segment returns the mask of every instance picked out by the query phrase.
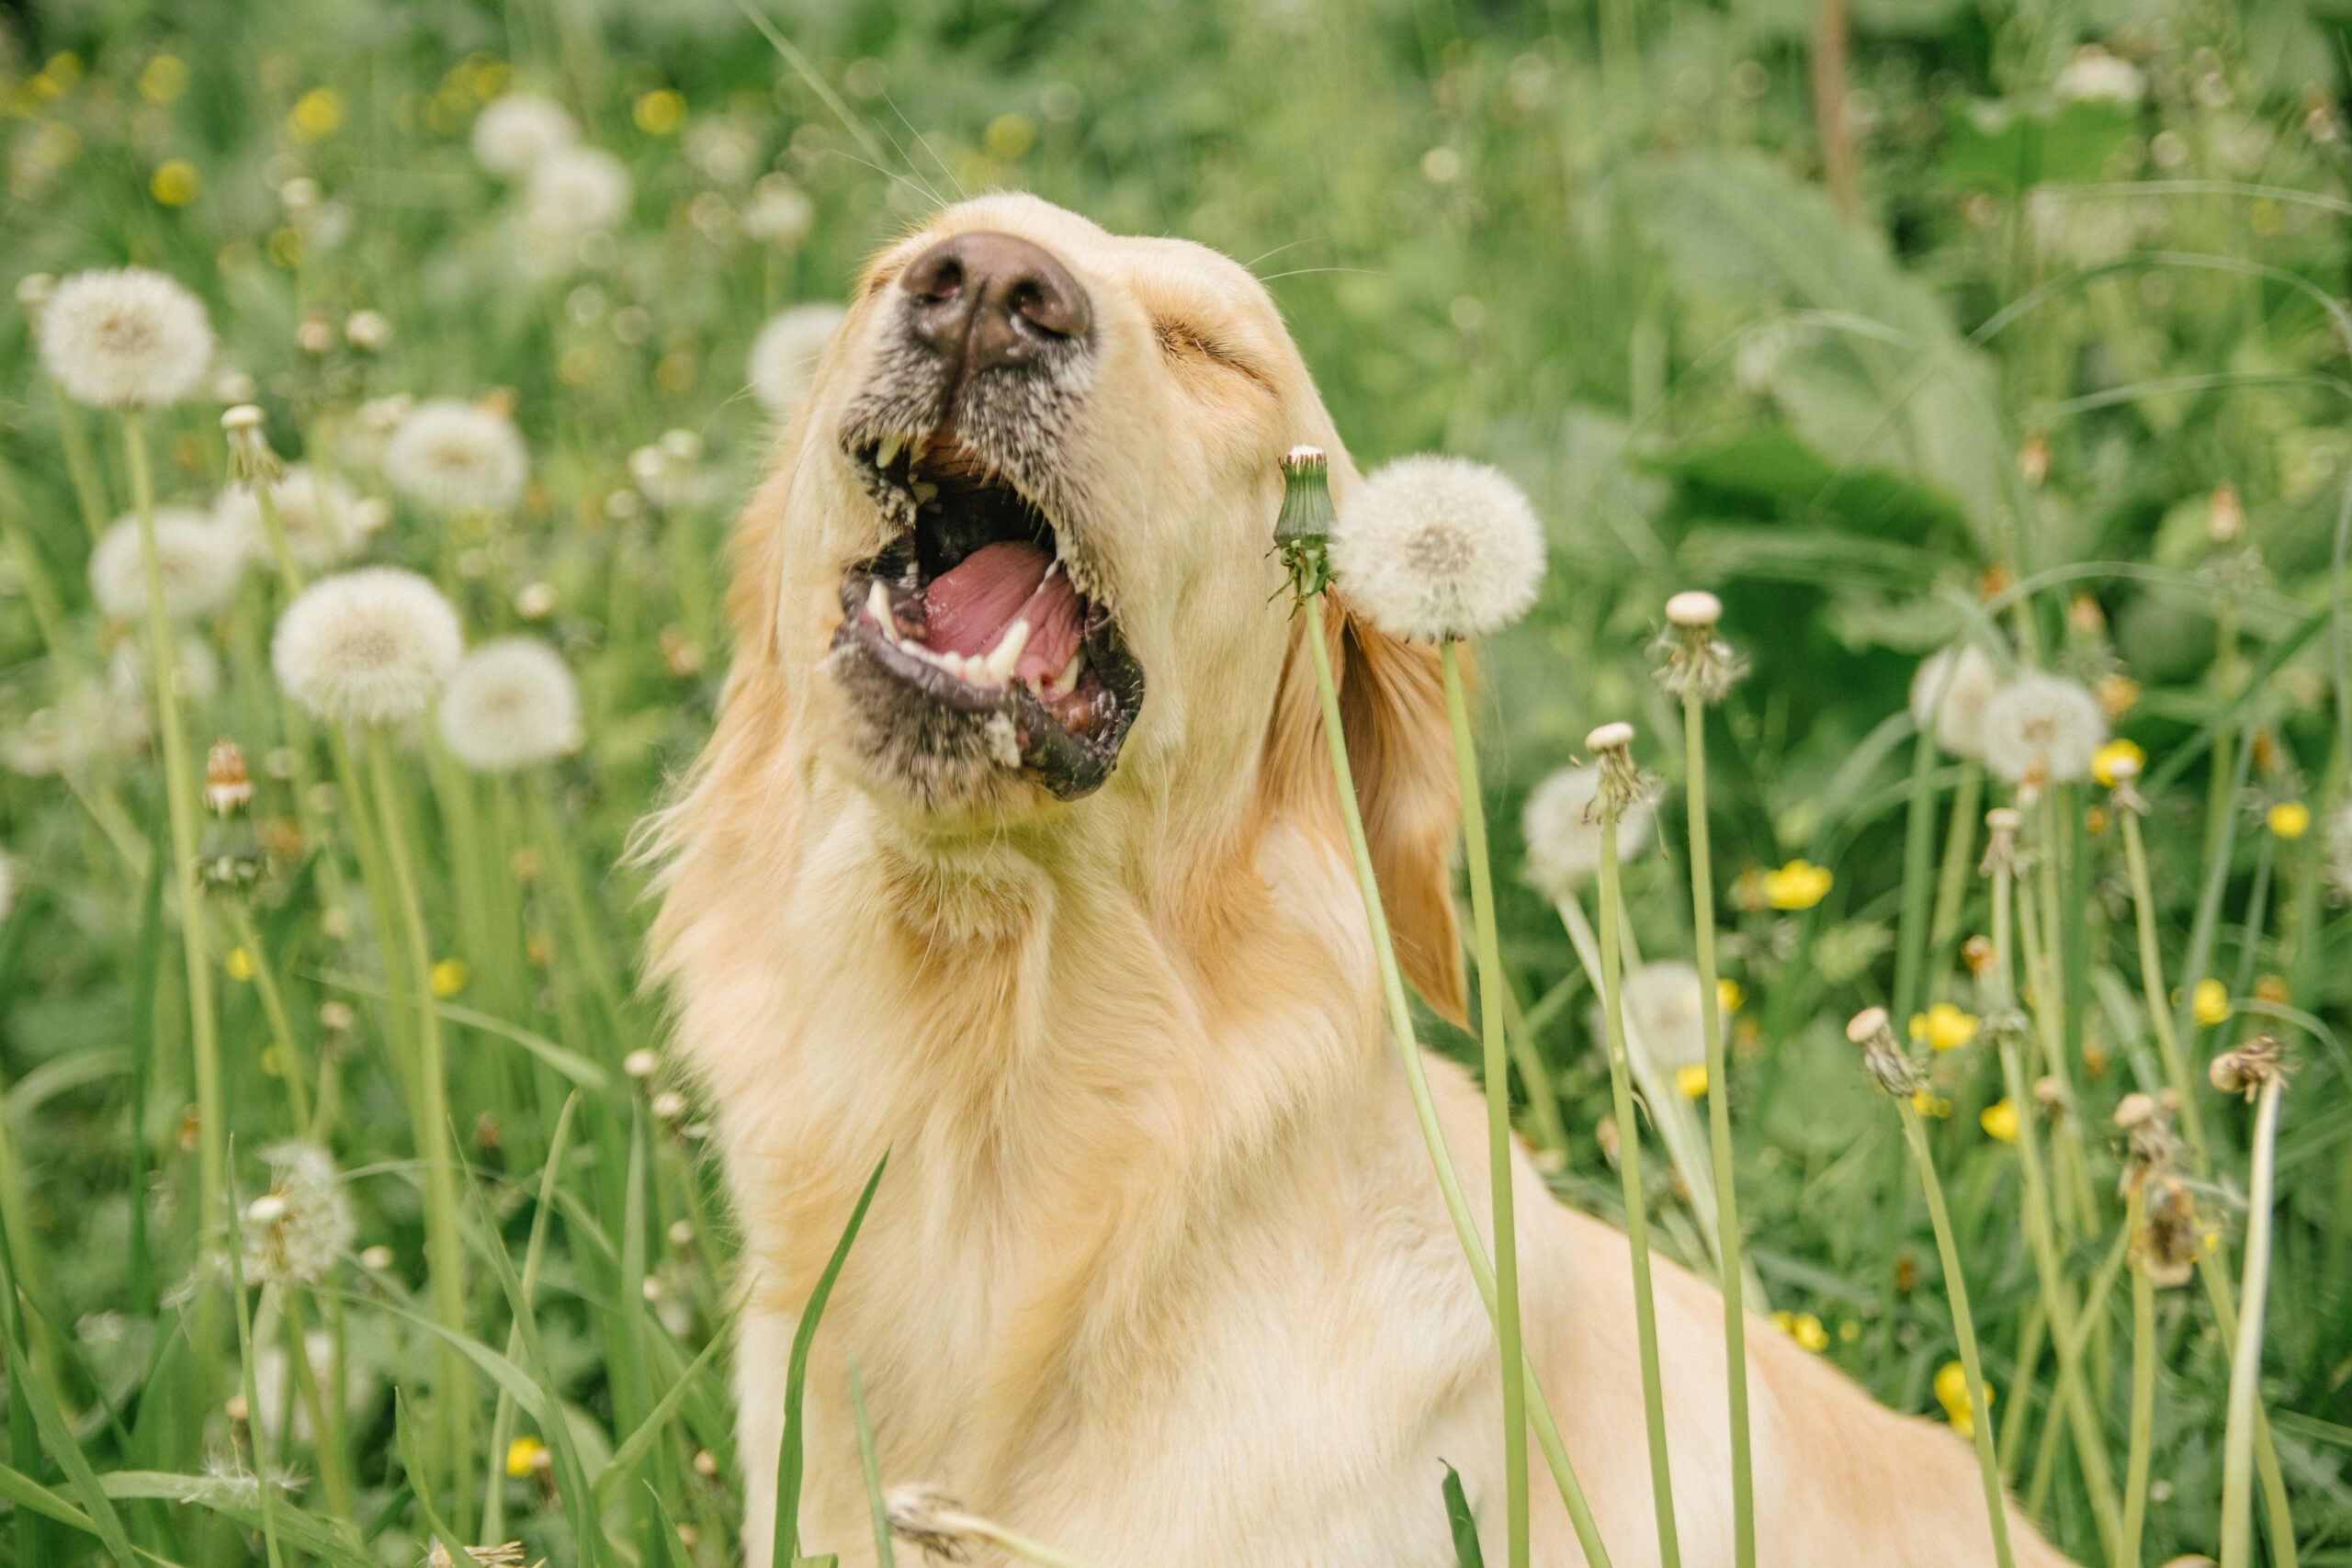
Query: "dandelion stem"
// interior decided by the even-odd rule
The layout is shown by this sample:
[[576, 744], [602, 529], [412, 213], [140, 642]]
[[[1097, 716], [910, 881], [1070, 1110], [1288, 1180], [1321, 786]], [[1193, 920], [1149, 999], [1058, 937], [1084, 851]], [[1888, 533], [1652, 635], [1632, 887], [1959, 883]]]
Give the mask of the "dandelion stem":
[[1736, 1568], [1753, 1568], [1756, 1559], [1755, 1507], [1748, 1408], [1744, 1280], [1730, 1119], [1728, 1060], [1724, 1045], [1716, 951], [1703, 701], [1697, 689], [1684, 691], [1686, 797], [1695, 953], [1706, 1052], [1711, 1152], [1716, 1199], [1719, 1269], [1723, 1294], [1733, 1495], [1734, 1558]]
[[1440, 644], [1441, 663], [1457, 767], [1477, 954], [1498, 1333], [1502, 1375], [1507, 1560], [1511, 1568], [1525, 1568], [1528, 1562], [1528, 1471], [1524, 1384], [1515, 1371], [1522, 1357], [1510, 1112], [1509, 1054], [1502, 1003], [1504, 992], [1480, 783], [1460, 666], [1458, 639], [1447, 638]]
[[308, 1336], [297, 1286], [288, 1280], [278, 1286], [289, 1343], [289, 1368], [311, 1425], [314, 1449], [319, 1460], [321, 1479], [328, 1509], [336, 1518], [356, 1524], [342, 1432], [342, 1395], [340, 1383], [335, 1401], [324, 1401], [309, 1355]]
[[1984, 774], [1978, 763], [1965, 762], [1954, 789], [1952, 813], [1938, 877], [1937, 893], [1928, 937], [1931, 979], [1927, 1000], [1934, 1000], [1951, 964], [1950, 952], [1958, 931], [1975, 847], [1975, 834], [1981, 808]]
[[1938, 1245], [1970, 1403], [1972, 1436], [1978, 1461], [1998, 1568], [2015, 1567], [1987, 1397], [1962, 1263], [1939, 1181], [1918, 1114], [1905, 1099], [1896, 1098], [1895, 1104], [1923, 1185]]
[[[1317, 678], [1339, 807], [1349, 840], [1401, 1065], [1449, 1215], [1490, 1319], [1496, 1316], [1497, 1302], [1493, 1272], [1466, 1203], [1437, 1115], [1412, 1025], [1410, 1009], [1395, 953], [1354, 790], [1318, 593], [1306, 596], [1306, 637]], [[1531, 1362], [1522, 1350], [1521, 1367], [1531, 1420], [1589, 1568], [1610, 1568], [1611, 1562]]]
[[[2290, 1507], [2266, 1411], [2257, 1399], [2254, 1412], [2255, 1464], [2264, 1488], [2273, 1560], [2278, 1568], [2297, 1568], [2298, 1557]], [[2200, 1250], [2197, 1265], [2221, 1337], [2234, 1345], [2239, 1330], [2239, 1320], [2223, 1264], [2215, 1250]]]
[[[559, 1111], [541, 1173], [538, 1196], [520, 1280], [520, 1302], [527, 1311], [533, 1303], [556, 1198], [556, 1190], [569, 1148], [570, 1129], [580, 1102], [580, 1091], [573, 1090]], [[485, 1493], [483, 1535], [493, 1541], [504, 1535], [504, 1503], [503, 1476], [516, 1404], [512, 1392], [501, 1387], [493, 1415]], [[523, 1354], [523, 1327], [519, 1322], [510, 1325], [505, 1353], [511, 1360]]]
[[1601, 994], [1615, 1122], [1619, 1137], [1619, 1164], [1632, 1262], [1640, 1370], [1660, 1561], [1664, 1568], [1678, 1568], [1680, 1555], [1664, 1422], [1662, 1382], [1657, 1337], [1638, 1121], [1635, 1117], [1623, 1014], [1618, 888], [1617, 807], [1610, 801], [1606, 784], [1600, 795], [1599, 880]]
[[276, 977], [249, 908], [240, 899], [225, 899], [236, 938], [252, 968], [253, 977], [279, 1060], [280, 1074], [286, 1085], [292, 1127], [297, 1137], [304, 1135], [311, 1123], [311, 1112], [292, 1026]]
[[2224, 1428], [2220, 1568], [2249, 1568], [2251, 1548], [2251, 1489], [2262, 1343], [2269, 1274], [2275, 1176], [2275, 1145], [2284, 1075], [2274, 1071], [2261, 1086], [2253, 1136], [2245, 1253]]
[[276, 1517], [277, 1491], [262, 1440], [264, 1429], [256, 1382], [251, 1315], [243, 1263], [243, 1238], [233, 1192], [224, 1192], [224, 1200], [232, 1204], [226, 1217], [228, 1263], [231, 1270], [240, 1355], [241, 1391], [252, 1455], [261, 1527], [269, 1568], [283, 1568], [283, 1559], [277, 1538]]
[[[2144, 1261], [2135, 1251], [2130, 1265], [2132, 1277], [2133, 1331], [2130, 1440], [2116, 1568], [2139, 1568], [2153, 1446], [2153, 1412], [2157, 1353], [2154, 1307], [2154, 1286]], [[2135, 1183], [2130, 1197], [2125, 1234], [2137, 1239], [2144, 1211], [2144, 1190]]]
[[[51, 386], [59, 437], [77, 505], [93, 543], [102, 536], [107, 525], [108, 507], [104, 487], [77, 408], [67, 398], [62, 387], [52, 380]], [[125, 415], [126, 422], [137, 419], [136, 413]]]

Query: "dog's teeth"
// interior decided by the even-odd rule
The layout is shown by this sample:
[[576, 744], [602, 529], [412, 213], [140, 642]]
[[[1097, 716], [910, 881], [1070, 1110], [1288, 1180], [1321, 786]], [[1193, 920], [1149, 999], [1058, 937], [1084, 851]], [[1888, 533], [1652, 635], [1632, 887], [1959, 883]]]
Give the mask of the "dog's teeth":
[[926, 481], [916, 481], [910, 487], [912, 494], [918, 504], [925, 504], [936, 499], [940, 490], [936, 484]]
[[991, 683], [1001, 685], [1009, 682], [1032, 634], [1032, 628], [1025, 617], [1014, 621], [985, 660], [986, 673]]
[[913, 436], [910, 445], [910, 466], [920, 464], [932, 440], [931, 434], [927, 433]]
[[866, 615], [895, 639], [895, 628], [886, 589], [879, 578], [871, 581], [865, 609]]
[[884, 438], [878, 446], [876, 462], [876, 468], [886, 469], [893, 464], [901, 448], [901, 437], [891, 435]]
[[1074, 689], [1085, 668], [1085, 650], [1081, 648], [1073, 653], [1069, 661], [1054, 680], [1049, 689], [1052, 695], [1061, 697], [1069, 695]]

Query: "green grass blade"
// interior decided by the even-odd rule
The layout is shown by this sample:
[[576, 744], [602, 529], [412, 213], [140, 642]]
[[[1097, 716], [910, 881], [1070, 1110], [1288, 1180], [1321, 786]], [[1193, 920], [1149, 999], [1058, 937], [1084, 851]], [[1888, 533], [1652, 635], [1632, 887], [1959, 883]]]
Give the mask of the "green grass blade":
[[97, 1477], [49, 1388], [33, 1375], [23, 1341], [23, 1324], [17, 1309], [17, 1285], [5, 1219], [0, 1219], [0, 1292], [6, 1292], [5, 1310], [0, 1310], [0, 1345], [5, 1350], [11, 1395], [29, 1406], [43, 1445], [66, 1475], [90, 1517], [92, 1529], [120, 1568], [135, 1568], [134, 1553], [120, 1517], [98, 1483]]
[[822, 1312], [888, 1165], [887, 1150], [870, 1175], [830, 1259], [813, 1289], [797, 1326], [787, 1368], [784, 1432], [779, 1450], [773, 1556], [774, 1568], [788, 1568], [798, 1560], [797, 1510], [804, 1471], [802, 1408], [808, 1357]]
[[1450, 1463], [1444, 1463], [1442, 1495], [1454, 1552], [1456, 1568], [1484, 1568], [1483, 1553], [1473, 1517], [1458, 1473]]
[[849, 1359], [850, 1386], [863, 1474], [876, 1540], [877, 1568], [896, 1568], [895, 1552], [872, 1428], [857, 1366], [854, 1357]]
[[728, 1342], [741, 1308], [716, 1328], [709, 1342], [629, 1436], [616, 1450], [612, 1458], [593, 1480], [602, 1507], [616, 1499], [630, 1471], [643, 1460], [684, 1402], [696, 1376], [707, 1370]]

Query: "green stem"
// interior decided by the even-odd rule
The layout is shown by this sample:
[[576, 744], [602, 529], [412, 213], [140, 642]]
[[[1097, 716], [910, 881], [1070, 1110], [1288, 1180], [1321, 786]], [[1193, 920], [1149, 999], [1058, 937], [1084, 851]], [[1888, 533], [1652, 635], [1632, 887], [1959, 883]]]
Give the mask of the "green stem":
[[2251, 1559], [2251, 1497], [2254, 1440], [2270, 1258], [2275, 1177], [2275, 1147], [2283, 1075], [2275, 1071], [2261, 1087], [2253, 1137], [2245, 1252], [2224, 1431], [2220, 1568], [2248, 1568]]
[[[1969, 874], [1972, 870], [1982, 797], [1984, 774], [1980, 766], [1973, 761], [1964, 764], [1955, 789], [1951, 818], [1938, 878], [1937, 894], [1928, 939], [1933, 978], [1927, 987], [1928, 1000], [1936, 999], [1951, 964], [1950, 950], [1957, 936]], [[1906, 1014], [1896, 1021], [1899, 1026], [1908, 1019]]]
[[1481, 789], [1455, 638], [1440, 644], [1441, 664], [1456, 760], [1477, 954], [1498, 1333], [1502, 1375], [1507, 1560], [1511, 1568], [1526, 1568], [1529, 1560], [1527, 1430], [1523, 1381], [1515, 1374], [1522, 1351], [1510, 1141], [1509, 1052], [1501, 1001], [1506, 984], [1501, 970]]
[[2178, 1097], [2182, 1130], [2201, 1167], [2207, 1159], [2208, 1148], [2195, 1089], [2188, 1077], [2184, 1055], [2165, 991], [2148, 863], [2136, 813], [2125, 807], [2119, 809], [2126, 852], [2127, 869], [2135, 909], [2143, 990], [2167, 1082]]
[[[569, 1148], [570, 1127], [581, 1099], [577, 1089], [564, 1102], [551, 1134], [548, 1156], [542, 1168], [538, 1198], [520, 1281], [522, 1302], [526, 1309], [533, 1303], [549, 1224], [553, 1214], [557, 1186]], [[503, 1477], [515, 1408], [514, 1394], [502, 1387], [495, 1405], [486, 1481], [483, 1539], [495, 1542], [505, 1534]], [[522, 1356], [522, 1325], [510, 1325], [506, 1353], [511, 1360]]]
[[1604, 783], [1600, 820], [1599, 879], [1601, 992], [1615, 1122], [1619, 1137], [1619, 1165], [1632, 1263], [1639, 1359], [1661, 1568], [1679, 1568], [1679, 1551], [1665, 1427], [1661, 1372], [1657, 1337], [1639, 1127], [1634, 1112], [1622, 1004], [1617, 808], [1610, 803]]
[[2038, 1297], [2030, 1303], [2022, 1324], [2015, 1357], [2011, 1405], [2003, 1426], [1998, 1448], [2004, 1482], [2013, 1481], [2031, 1404], [2030, 1393], [2047, 1327], [2047, 1319]]
[[1978, 1461], [1998, 1568], [2014, 1568], [2014, 1560], [1994, 1439], [1989, 1405], [1960, 1256], [1939, 1179], [1918, 1115], [1906, 1100], [1898, 1098], [1895, 1102], [1922, 1182], [1941, 1258], [1947, 1294], [1952, 1312], [1955, 1334], [1970, 1399], [1973, 1439]]
[[1734, 1556], [1736, 1568], [1755, 1568], [1756, 1531], [1745, 1333], [1744, 1285], [1730, 1118], [1728, 1063], [1721, 1015], [1708, 805], [1703, 708], [1700, 695], [1692, 690], [1684, 694], [1686, 792], [1696, 965], [1699, 971], [1709, 1091], [1710, 1136], [1719, 1241], [1719, 1277], [1722, 1282], [1733, 1490]]
[[[1324, 627], [1321, 594], [1306, 597], [1307, 639], [1317, 677], [1338, 802], [1350, 844], [1400, 1062], [1447, 1212], [1491, 1320], [1498, 1314], [1494, 1275], [1464, 1198], [1437, 1116], [1370, 855], [1345, 745], [1344, 731]], [[1589, 1568], [1610, 1568], [1611, 1562], [1531, 1361], [1521, 1353], [1530, 1417]]]
[[[51, 392], [60, 442], [79, 510], [94, 545], [102, 536], [107, 525], [109, 507], [94, 457], [81, 421], [80, 412], [66, 399], [62, 389], [52, 381]], [[126, 420], [136, 420], [137, 414], [126, 414]]]
[[289, 1368], [310, 1419], [327, 1508], [337, 1519], [356, 1524], [341, 1425], [342, 1385], [338, 1384], [335, 1401], [323, 1400], [309, 1354], [306, 1327], [297, 1286], [288, 1281], [278, 1288], [289, 1339]]
[[[2255, 1463], [2264, 1488], [2273, 1558], [2278, 1568], [2297, 1568], [2299, 1559], [2290, 1502], [2265, 1409], [2257, 1400], [2254, 1412]], [[2238, 1316], [2223, 1264], [2215, 1251], [2209, 1248], [2199, 1253], [2198, 1269], [2222, 1338], [2234, 1345], [2238, 1333]]]
[[279, 1059], [281, 1075], [286, 1085], [294, 1135], [304, 1136], [311, 1122], [311, 1111], [294, 1033], [275, 974], [247, 906], [234, 897], [225, 900], [238, 943], [247, 956], [254, 982]]
[[[2133, 1349], [2130, 1434], [2122, 1517], [2115, 1568], [2139, 1568], [2153, 1445], [2153, 1414], [2157, 1351], [2154, 1308], [2154, 1287], [2143, 1259], [2135, 1255], [2131, 1260], [2133, 1303]], [[2144, 1212], [2144, 1190], [2136, 1184], [2131, 1194], [2126, 1232], [2136, 1239]]]
[[243, 1261], [243, 1244], [238, 1214], [232, 1210], [227, 1214], [228, 1258], [231, 1267], [239, 1348], [242, 1390], [256, 1485], [260, 1518], [269, 1568], [284, 1568], [276, 1527], [277, 1487], [269, 1473], [268, 1456], [262, 1442], [263, 1425], [254, 1362], [254, 1339]]
[[[372, 774], [378, 822], [402, 929], [417, 1043], [415, 1141], [424, 1184], [426, 1247], [435, 1321], [454, 1335], [466, 1330], [462, 1243], [458, 1230], [455, 1170], [440, 1020], [430, 991], [430, 948], [394, 786], [394, 761], [383, 726], [371, 724], [367, 730], [368, 770]], [[437, 1342], [435, 1418], [452, 1490], [450, 1522], [460, 1535], [469, 1534], [471, 1512], [468, 1489], [473, 1468], [470, 1420], [473, 1387], [467, 1364], [451, 1343]]]

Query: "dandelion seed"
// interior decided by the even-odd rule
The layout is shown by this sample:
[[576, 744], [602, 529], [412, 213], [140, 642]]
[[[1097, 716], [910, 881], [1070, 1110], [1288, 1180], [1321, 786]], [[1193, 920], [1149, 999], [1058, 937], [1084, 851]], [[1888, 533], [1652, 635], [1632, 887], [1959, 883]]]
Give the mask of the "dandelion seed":
[[2096, 42], [2081, 45], [2060, 72], [2054, 87], [2061, 101], [2105, 101], [2127, 107], [2138, 105], [2146, 89], [2146, 77], [2135, 65], [2116, 56]]
[[382, 469], [392, 485], [444, 516], [476, 512], [503, 513], [521, 499], [528, 475], [528, 456], [519, 434], [509, 418], [490, 409], [455, 400], [435, 399], [407, 411], [383, 448]]
[[[166, 615], [175, 621], [204, 619], [219, 614], [236, 593], [247, 559], [242, 545], [204, 513], [190, 507], [156, 507], [153, 521]], [[142, 541], [137, 516], [125, 515], [103, 534], [90, 555], [87, 570], [94, 600], [104, 615], [119, 623], [135, 624], [144, 619], [147, 604]]]
[[623, 1063], [624, 1072], [630, 1077], [641, 1080], [650, 1077], [659, 1068], [659, 1056], [653, 1050], [639, 1048], [626, 1054]]
[[471, 151], [478, 164], [488, 173], [510, 180], [529, 175], [548, 154], [575, 146], [580, 137], [577, 122], [562, 106], [548, 98], [529, 93], [510, 92], [490, 102], [475, 119], [470, 135]]
[[2080, 780], [2088, 773], [2094, 754], [2106, 737], [2106, 719], [2095, 696], [2075, 682], [2030, 671], [1996, 694], [1984, 708], [1982, 731], [1984, 764], [1993, 774], [2010, 783], [2036, 786]]
[[130, 267], [79, 273], [58, 283], [40, 311], [39, 332], [41, 360], [60, 387], [74, 400], [103, 408], [130, 411], [181, 401], [194, 390], [210, 363], [215, 343], [202, 302], [171, 277], [146, 268]]
[[789, 418], [810, 391], [821, 355], [845, 313], [842, 307], [826, 301], [792, 306], [772, 317], [755, 336], [747, 358], [747, 378], [752, 393], [771, 417], [780, 421]]
[[383, 724], [413, 716], [422, 711], [461, 657], [461, 635], [456, 612], [435, 586], [422, 577], [400, 569], [377, 566], [325, 578], [304, 592], [280, 617], [272, 644], [272, 663], [285, 690], [321, 718]]
[[[1676, 1073], [1705, 1061], [1705, 1036], [1700, 977], [1696, 968], [1679, 960], [1646, 964], [1623, 976], [1622, 993], [1623, 1010], [1652, 1062], [1664, 1072]], [[1704, 1089], [1703, 1068], [1701, 1065], [1700, 1090]]]
[[[1555, 903], [1575, 896], [1575, 889], [1598, 873], [1601, 828], [1597, 802], [1601, 774], [1597, 767], [1569, 767], [1552, 773], [1531, 793], [1522, 812], [1522, 834], [1528, 851], [1522, 879]], [[1654, 814], [1649, 804], [1638, 802], [1619, 815], [1619, 850], [1622, 860], [1633, 859], [1645, 848], [1653, 837]]]
[[1920, 662], [1910, 687], [1909, 706], [1916, 726], [1924, 730], [1933, 720], [1937, 746], [1951, 756], [1978, 761], [1984, 756], [1983, 724], [1985, 708], [1999, 687], [1998, 675], [1989, 656], [1973, 642], [1940, 650]]
[[581, 705], [577, 685], [561, 658], [543, 642], [529, 637], [510, 637], [488, 643], [469, 654], [455, 668], [443, 693], [439, 712], [442, 733], [453, 754], [469, 766], [483, 772], [508, 772], [570, 754], [582, 744]]
[[[356, 554], [368, 537], [356, 498], [349, 487], [298, 463], [290, 466], [270, 489], [289, 548], [298, 563], [312, 571], [336, 565]], [[216, 502], [212, 520], [238, 543], [249, 560], [266, 563], [274, 551], [258, 500], [250, 488], [240, 485], [224, 491]]]
[[526, 223], [549, 233], [577, 235], [614, 229], [628, 216], [633, 188], [627, 168], [612, 153], [594, 147], [567, 146], [550, 149], [530, 168], [526, 196]]
[[1546, 563], [1543, 528], [1524, 493], [1498, 469], [1460, 457], [1426, 455], [1397, 459], [1365, 479], [1340, 509], [1330, 540], [1331, 565], [1347, 593], [1381, 629], [1399, 637], [1437, 640], [1483, 636], [1518, 619], [1533, 604]]
[[318, 1283], [356, 1239], [356, 1225], [331, 1154], [315, 1145], [289, 1141], [262, 1151], [273, 1173], [273, 1189], [248, 1207], [243, 1235], [244, 1268], [249, 1280], [271, 1283]]
[[379, 352], [388, 345], [392, 336], [391, 323], [385, 315], [375, 310], [364, 309], [353, 312], [345, 319], [343, 331], [345, 341], [355, 347], [369, 353]]

